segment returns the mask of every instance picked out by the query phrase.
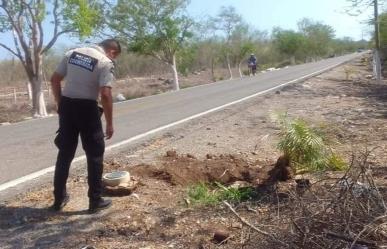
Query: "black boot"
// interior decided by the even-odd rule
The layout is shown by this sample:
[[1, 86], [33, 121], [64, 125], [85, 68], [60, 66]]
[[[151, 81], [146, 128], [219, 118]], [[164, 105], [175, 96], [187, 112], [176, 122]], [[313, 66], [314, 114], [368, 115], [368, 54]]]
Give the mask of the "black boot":
[[65, 197], [61, 200], [55, 200], [53, 205], [49, 208], [53, 211], [61, 211], [66, 205], [69, 201], [69, 195], [65, 195]]
[[100, 198], [96, 200], [90, 200], [89, 203], [89, 207], [88, 212], [91, 213], [95, 213], [101, 210], [109, 208], [112, 204], [112, 201], [107, 199]]

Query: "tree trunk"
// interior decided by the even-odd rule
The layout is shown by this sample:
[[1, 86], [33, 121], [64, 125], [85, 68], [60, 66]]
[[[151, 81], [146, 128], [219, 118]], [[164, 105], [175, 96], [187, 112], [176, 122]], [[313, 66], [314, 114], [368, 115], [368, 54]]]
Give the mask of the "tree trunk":
[[44, 98], [44, 94], [42, 90], [42, 78], [40, 77], [34, 77], [32, 81], [32, 96], [33, 116], [36, 117], [45, 117], [47, 116], [47, 112]]
[[293, 54], [290, 58], [290, 63], [291, 65], [295, 65], [296, 64], [295, 60], [295, 56]]
[[381, 63], [379, 53], [380, 52], [376, 49], [374, 49], [373, 56], [373, 73], [376, 79], [377, 83], [381, 83]]
[[226, 58], [227, 64], [230, 76], [230, 79], [233, 79], [233, 76], [230, 64], [229, 55], [228, 53], [226, 56]]
[[238, 65], [239, 75], [240, 73], [240, 78], [243, 78], [243, 75], [241, 69], [242, 60]]
[[32, 101], [32, 91], [31, 82], [29, 81], [26, 82], [27, 88], [28, 100], [31, 101]]
[[215, 72], [215, 59], [213, 58], [211, 58], [211, 72], [212, 78], [214, 82], [216, 81]]
[[178, 74], [176, 64], [176, 60], [175, 55], [173, 55], [172, 60], [172, 65], [171, 65], [173, 72], [173, 84], [174, 82], [173, 90], [180, 90], [179, 85]]
[[42, 56], [38, 54], [38, 58], [35, 58], [35, 73], [32, 77], [31, 81], [32, 87], [32, 99], [33, 113], [34, 117], [46, 117], [47, 113], [46, 106], [44, 98], [44, 93], [42, 90], [43, 77], [42, 64]]

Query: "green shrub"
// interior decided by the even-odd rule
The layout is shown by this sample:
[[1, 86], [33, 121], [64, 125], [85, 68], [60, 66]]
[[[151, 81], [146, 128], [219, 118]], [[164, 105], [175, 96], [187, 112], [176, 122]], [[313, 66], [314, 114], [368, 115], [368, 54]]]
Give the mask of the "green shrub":
[[343, 171], [348, 169], [348, 165], [341, 156], [334, 153], [333, 152], [329, 159], [328, 164], [330, 169], [334, 171]]
[[188, 196], [191, 203], [195, 205], [214, 205], [220, 202], [218, 194], [215, 191], [211, 190], [210, 186], [204, 183], [200, 183], [189, 187], [188, 192]]
[[220, 198], [222, 201], [225, 200], [238, 203], [239, 202], [248, 200], [252, 196], [254, 192], [253, 188], [249, 187], [236, 188], [234, 187], [227, 187], [223, 185], [220, 183], [216, 183], [220, 190], [219, 193]]
[[250, 187], [234, 188], [236, 187], [227, 187], [221, 184], [216, 182], [216, 183], [212, 185], [203, 183], [196, 184], [188, 188], [188, 197], [190, 202], [194, 205], [199, 205], [210, 206], [218, 204], [225, 200], [236, 203], [248, 200], [254, 193], [254, 189]]
[[334, 154], [330, 148], [324, 143], [324, 136], [321, 131], [308, 126], [305, 121], [299, 119], [291, 120], [286, 114], [277, 114], [273, 117], [279, 124], [281, 128], [280, 140], [278, 144], [278, 147], [289, 160], [293, 170], [297, 173], [302, 173], [329, 170], [342, 170], [346, 168], [346, 163], [339, 156]]

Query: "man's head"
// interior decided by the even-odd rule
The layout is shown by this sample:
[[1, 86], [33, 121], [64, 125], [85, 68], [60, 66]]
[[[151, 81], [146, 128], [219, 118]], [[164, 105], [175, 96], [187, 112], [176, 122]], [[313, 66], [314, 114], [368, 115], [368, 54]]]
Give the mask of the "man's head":
[[99, 43], [99, 47], [100, 45], [104, 50], [107, 56], [108, 57], [113, 60], [114, 59], [121, 53], [121, 46], [118, 40], [112, 39], [107, 39]]

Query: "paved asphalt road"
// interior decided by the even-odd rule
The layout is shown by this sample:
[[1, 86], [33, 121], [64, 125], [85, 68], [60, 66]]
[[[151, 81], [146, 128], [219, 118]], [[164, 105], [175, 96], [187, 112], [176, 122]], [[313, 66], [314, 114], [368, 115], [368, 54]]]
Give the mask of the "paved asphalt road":
[[[258, 74], [257, 76], [219, 82], [182, 90], [119, 103], [114, 106], [114, 112], [115, 132], [114, 136], [106, 145], [111, 145], [151, 130], [228, 103], [276, 86], [322, 70], [337, 64], [345, 62], [361, 54], [352, 54], [340, 57], [332, 58], [317, 62], [294, 66], [276, 71]], [[27, 121], [6, 126], [0, 126], [0, 185], [18, 178], [49, 167], [54, 164], [57, 151], [53, 141], [57, 125], [57, 116], [44, 119]], [[83, 151], [79, 148], [77, 155], [82, 155]]]

